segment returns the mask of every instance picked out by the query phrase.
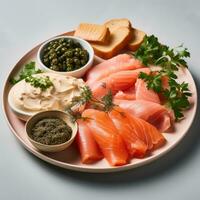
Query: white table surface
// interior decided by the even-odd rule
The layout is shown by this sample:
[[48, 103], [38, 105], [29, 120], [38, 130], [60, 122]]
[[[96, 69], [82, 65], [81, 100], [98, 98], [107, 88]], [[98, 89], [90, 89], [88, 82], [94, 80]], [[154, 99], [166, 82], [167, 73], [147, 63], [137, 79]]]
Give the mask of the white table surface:
[[[2, 109], [0, 113], [0, 200], [28, 200], [43, 199], [54, 200], [69, 199], [74, 200], [93, 199], [97, 200], [104, 199], [115, 200], [128, 199], [147, 200], [145, 199], [162, 200], [170, 200], [174, 199], [179, 200], [195, 200], [200, 199], [200, 128], [198, 120], [200, 111], [198, 110], [196, 118], [188, 134], [178, 146], [164, 157], [147, 166], [125, 172], [109, 174], [90, 174], [74, 172], [58, 168], [50, 165], [38, 159], [25, 150], [15, 138], [9, 129], [4, 118]], [[159, 37], [162, 42], [175, 46], [183, 42], [189, 49], [191, 53], [191, 58], [189, 62], [190, 69], [196, 82], [198, 90], [200, 86], [200, 38], [200, 1], [181, 1], [173, 0], [161, 1], [155, 0], [149, 1], [137, 0], [101, 0], [95, 1], [93, 0], [81, 1], [74, 0], [70, 1], [59, 0], [55, 1], [41, 0], [15, 0], [0, 0], [0, 86], [2, 91], [3, 85], [5, 78], [14, 65], [24, 54], [38, 43], [55, 35], [66, 31], [71, 30], [81, 22], [102, 23], [107, 19], [121, 17], [127, 17], [132, 21], [134, 26], [139, 28], [150, 34], [153, 33]]]

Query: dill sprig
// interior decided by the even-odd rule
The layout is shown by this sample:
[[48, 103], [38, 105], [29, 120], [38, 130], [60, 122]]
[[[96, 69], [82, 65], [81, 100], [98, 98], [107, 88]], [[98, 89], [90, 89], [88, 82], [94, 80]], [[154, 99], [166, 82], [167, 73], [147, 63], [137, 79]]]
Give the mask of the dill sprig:
[[111, 91], [109, 91], [106, 95], [102, 97], [101, 101], [103, 105], [103, 110], [107, 112], [111, 110], [112, 110], [112, 109], [115, 105], [113, 102], [113, 96]]
[[72, 100], [71, 104], [66, 108], [66, 112], [71, 116], [71, 120], [74, 121], [75, 121], [78, 119], [84, 119], [84, 120], [86, 119], [82, 117], [80, 112], [78, 111], [74, 111], [74, 108], [76, 108], [82, 105], [88, 104], [94, 108], [95, 109], [97, 109], [106, 112], [110, 111], [115, 105], [113, 102], [113, 96], [111, 91], [110, 91], [104, 96], [99, 100], [94, 97], [93, 97], [91, 89], [87, 86], [85, 86], [81, 88], [81, 92], [79, 96], [75, 96]]

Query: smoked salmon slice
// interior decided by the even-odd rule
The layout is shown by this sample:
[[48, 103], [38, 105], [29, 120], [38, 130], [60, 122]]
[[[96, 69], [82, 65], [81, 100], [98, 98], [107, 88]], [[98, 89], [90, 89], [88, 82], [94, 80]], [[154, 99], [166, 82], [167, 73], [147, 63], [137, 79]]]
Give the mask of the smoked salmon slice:
[[142, 119], [148, 122], [156, 127], [159, 131], [163, 132], [169, 129], [173, 123], [174, 119], [172, 112], [161, 105], [153, 102], [142, 100], [124, 100], [114, 99], [114, 103], [130, 113], [134, 116]]
[[165, 144], [166, 141], [164, 137], [154, 126], [147, 122], [128, 113], [126, 113], [127, 116], [129, 120], [131, 125], [135, 131], [135, 132], [140, 139], [146, 144], [149, 151], [156, 149], [160, 147]]
[[109, 116], [112, 120], [119, 133], [125, 142], [126, 146], [130, 156], [133, 157], [144, 157], [146, 153], [148, 147], [138, 136], [136, 132], [139, 130], [137, 129], [138, 130], [133, 129], [125, 111], [118, 107], [116, 107], [111, 111], [109, 112]]
[[112, 121], [109, 117], [108, 113], [101, 111], [100, 111], [93, 109], [86, 109], [82, 114], [83, 117], [87, 117], [88, 118], [87, 123], [89, 127], [92, 132], [94, 137], [107, 161], [113, 166], [118, 166], [126, 164], [129, 158], [128, 152], [127, 150], [124, 142], [117, 130]]
[[91, 86], [90, 87], [94, 96], [94, 97], [99, 98], [103, 96], [109, 92], [107, 91], [111, 91], [113, 94], [113, 95], [117, 93], [120, 90], [126, 90], [133, 86], [135, 83], [141, 71], [142, 72], [148, 73], [151, 71], [147, 68], [140, 68], [142, 69], [130, 70], [126, 71], [122, 71], [112, 74], [106, 78], [102, 79], [103, 80], [98, 81]]
[[123, 91], [119, 90], [121, 91], [119, 91], [115, 94], [114, 99], [129, 100], [135, 100], [136, 98], [135, 91], [135, 87], [132, 87], [127, 90]]
[[81, 162], [85, 164], [92, 163], [99, 160], [103, 158], [103, 155], [100, 150], [95, 140], [91, 131], [87, 125], [85, 121], [81, 120], [77, 120], [78, 126], [78, 132], [76, 138], [77, 145], [81, 156]]
[[100, 63], [101, 64], [98, 64], [89, 70], [86, 76], [87, 83], [90, 87], [95, 81], [97, 81], [106, 77], [114, 73], [121, 71], [128, 70], [132, 70], [144, 67], [141, 62], [130, 55], [126, 54], [120, 54], [110, 59]]
[[135, 94], [136, 100], [144, 100], [149, 101], [160, 104], [160, 100], [158, 94], [151, 89], [149, 89], [148, 90], [147, 85], [144, 81], [144, 80], [138, 78], [135, 84]]

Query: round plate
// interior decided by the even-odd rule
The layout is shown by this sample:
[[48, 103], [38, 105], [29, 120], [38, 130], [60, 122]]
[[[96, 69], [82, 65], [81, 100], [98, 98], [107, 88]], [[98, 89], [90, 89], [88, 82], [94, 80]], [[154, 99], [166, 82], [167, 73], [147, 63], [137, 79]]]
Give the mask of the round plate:
[[[61, 152], [57, 153], [44, 153], [39, 151], [31, 144], [26, 136], [25, 131], [25, 123], [17, 118], [14, 114], [10, 109], [8, 103], [8, 94], [11, 87], [9, 81], [10, 77], [13, 77], [24, 65], [30, 61], [36, 61], [36, 67], [38, 63], [36, 59], [37, 50], [41, 44], [35, 47], [24, 56], [20, 60], [14, 67], [10, 73], [6, 81], [4, 86], [3, 99], [3, 107], [4, 113], [10, 128], [16, 137], [22, 144], [26, 149], [36, 156], [45, 161], [54, 165], [64, 168], [72, 170], [87, 172], [91, 172], [100, 173], [118, 171], [125, 170], [141, 166], [153, 161], [158, 158], [162, 156], [178, 144], [185, 135], [190, 127], [193, 121], [196, 112], [197, 104], [197, 92], [196, 88], [195, 83], [190, 73], [187, 69], [179, 71], [180, 81], [185, 81], [189, 83], [189, 86], [192, 93], [191, 103], [192, 105], [190, 109], [184, 113], [185, 118], [179, 122], [175, 123], [175, 128], [173, 132], [167, 133], [163, 133], [167, 141], [166, 145], [152, 152], [152, 154], [147, 157], [140, 159], [135, 158], [131, 160], [129, 164], [123, 166], [117, 167], [113, 167], [109, 165], [105, 159], [93, 164], [82, 164], [80, 160], [79, 154], [76, 149], [73, 145], [69, 148]], [[62, 35], [72, 35], [74, 32], [63, 33]], [[97, 57], [94, 59], [98, 62], [101, 60]]]

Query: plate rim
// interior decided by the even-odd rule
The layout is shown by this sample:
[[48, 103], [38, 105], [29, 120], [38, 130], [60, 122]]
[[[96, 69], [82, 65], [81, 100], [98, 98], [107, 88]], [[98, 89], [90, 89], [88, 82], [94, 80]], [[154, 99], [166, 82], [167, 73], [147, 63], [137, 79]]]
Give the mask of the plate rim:
[[[194, 102], [195, 102], [194, 107], [194, 113], [193, 111], [191, 122], [184, 134], [180, 137], [178, 141], [174, 143], [168, 148], [165, 151], [161, 152], [157, 155], [151, 156], [153, 157], [148, 157], [144, 162], [133, 164], [127, 164], [123, 166], [113, 167], [107, 168], [109, 167], [101, 168], [89, 168], [83, 165], [83, 166], [76, 165], [67, 163], [65, 164], [61, 161], [56, 160], [56, 162], [54, 159], [47, 156], [38, 151], [36, 151], [28, 146], [22, 138], [18, 135], [9, 121], [6, 109], [6, 98], [5, 96], [7, 83], [9, 82], [9, 78], [14, 71], [17, 65], [19, 65], [23, 58], [28, 56], [29, 55], [37, 48], [43, 43], [46, 41], [46, 40], [35, 46], [21, 57], [17, 61], [13, 67], [11, 69], [7, 75], [3, 83], [2, 105], [3, 115], [7, 123], [9, 128], [14, 136], [18, 139], [24, 148], [38, 158], [46, 162], [58, 167], [75, 171], [90, 173], [107, 173], [114, 172], [123, 171], [135, 168], [142, 166], [144, 166], [158, 159], [169, 152], [170, 151], [180, 143], [184, 137], [188, 132], [194, 121], [196, 115], [198, 103], [198, 96], [196, 84], [190, 71], [187, 68], [188, 74], [193, 82], [194, 88], [195, 97]], [[72, 34], [73, 32], [74, 31], [69, 31], [56, 36], [51, 37], [56, 37], [62, 35]]]

